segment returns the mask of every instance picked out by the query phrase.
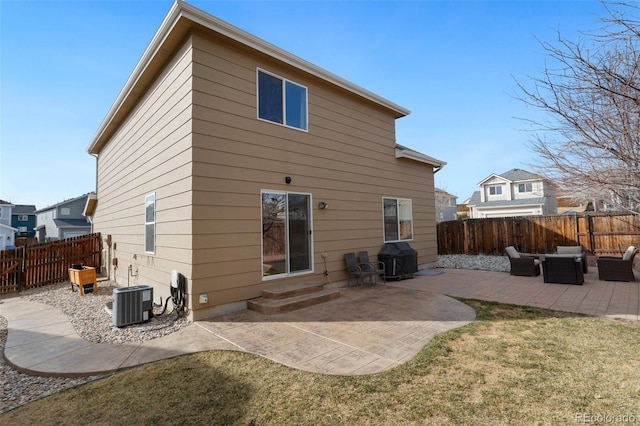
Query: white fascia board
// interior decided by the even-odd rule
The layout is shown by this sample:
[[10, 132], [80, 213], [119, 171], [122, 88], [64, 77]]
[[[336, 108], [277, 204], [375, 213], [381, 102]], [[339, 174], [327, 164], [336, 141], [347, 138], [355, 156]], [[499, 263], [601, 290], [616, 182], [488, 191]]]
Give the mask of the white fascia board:
[[481, 186], [485, 184], [488, 180], [495, 178], [497, 178], [502, 181], [506, 183], [510, 183], [513, 182], [501, 176], [494, 173], [490, 175], [478, 183], [477, 186]]
[[136, 65], [121, 91], [109, 110], [92, 139], [87, 148], [88, 153], [93, 153], [93, 149], [100, 138], [130, 93], [151, 60], [155, 55], [177, 21], [180, 15], [180, 10], [183, 2], [176, 0], [169, 11]]
[[0, 223], [0, 228], [6, 229], [10, 230], [14, 232], [18, 232], [19, 230], [19, 229]]
[[396, 143], [395, 154], [395, 158], [405, 158], [419, 162], [434, 166], [439, 169], [448, 163], [442, 161], [410, 149]]

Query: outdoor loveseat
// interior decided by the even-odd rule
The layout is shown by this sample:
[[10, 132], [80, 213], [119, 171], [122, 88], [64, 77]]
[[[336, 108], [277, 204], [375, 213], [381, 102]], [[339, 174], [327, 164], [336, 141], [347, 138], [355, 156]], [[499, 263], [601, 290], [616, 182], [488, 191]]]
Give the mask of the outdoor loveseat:
[[556, 283], [581, 285], [584, 283], [583, 264], [581, 257], [554, 254], [545, 256], [542, 262], [543, 278], [545, 283]]
[[588, 273], [587, 257], [584, 248], [580, 245], [576, 246], [557, 246], [556, 256], [566, 256], [568, 257], [575, 256], [573, 257], [580, 256], [582, 269], [583, 273]]

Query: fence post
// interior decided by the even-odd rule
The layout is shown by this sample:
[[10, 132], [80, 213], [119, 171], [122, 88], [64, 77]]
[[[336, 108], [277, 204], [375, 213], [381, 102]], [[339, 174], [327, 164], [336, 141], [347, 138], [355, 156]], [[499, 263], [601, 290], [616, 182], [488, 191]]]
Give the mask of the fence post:
[[18, 292], [22, 292], [26, 283], [26, 257], [27, 247], [26, 245], [21, 247], [22, 250], [20, 262], [21, 263], [17, 279], [18, 279]]

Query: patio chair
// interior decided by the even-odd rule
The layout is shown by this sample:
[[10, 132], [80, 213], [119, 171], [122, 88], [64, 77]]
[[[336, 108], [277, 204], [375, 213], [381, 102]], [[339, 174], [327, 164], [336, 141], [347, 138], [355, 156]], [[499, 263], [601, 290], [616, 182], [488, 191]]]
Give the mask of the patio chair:
[[633, 266], [634, 258], [638, 250], [633, 246], [629, 246], [629, 247], [621, 258], [617, 257], [602, 256], [597, 259], [598, 272], [600, 280], [611, 281], [635, 281], [635, 276], [633, 270]]
[[374, 278], [371, 283], [374, 287], [377, 283], [377, 277], [378, 275], [382, 276], [383, 281], [386, 285], [385, 274], [385, 264], [379, 261], [377, 262], [372, 262], [369, 260], [368, 251], [362, 251], [358, 253], [358, 255], [360, 261], [360, 265], [363, 271], [370, 273], [370, 278]]
[[344, 258], [348, 275], [347, 285], [350, 286], [351, 284], [351, 280], [355, 275], [356, 281], [356, 285], [360, 285], [364, 282], [364, 278], [368, 276], [370, 280], [373, 273], [372, 271], [365, 271], [357, 261], [356, 257], [354, 253], [345, 253]]
[[524, 255], [518, 252], [513, 246], [506, 247], [505, 252], [509, 258], [511, 267], [510, 274], [518, 276], [536, 276], [540, 275], [540, 262], [537, 255]]

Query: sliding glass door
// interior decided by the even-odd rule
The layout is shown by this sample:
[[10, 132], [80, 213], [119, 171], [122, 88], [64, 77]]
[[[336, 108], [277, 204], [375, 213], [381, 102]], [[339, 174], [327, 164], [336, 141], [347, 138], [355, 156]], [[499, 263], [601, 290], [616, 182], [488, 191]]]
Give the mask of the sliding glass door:
[[290, 193], [271, 191], [262, 191], [262, 250], [263, 278], [293, 274], [312, 271], [312, 243], [311, 210], [311, 196], [307, 194]]

